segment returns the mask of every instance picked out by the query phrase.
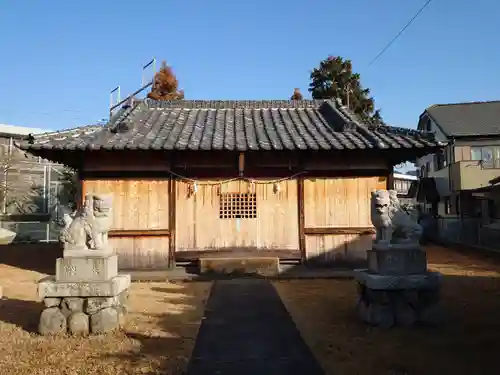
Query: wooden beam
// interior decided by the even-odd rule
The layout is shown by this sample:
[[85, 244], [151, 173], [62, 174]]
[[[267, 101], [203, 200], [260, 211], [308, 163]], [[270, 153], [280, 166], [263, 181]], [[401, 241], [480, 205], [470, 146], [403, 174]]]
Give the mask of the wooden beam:
[[306, 235], [334, 235], [349, 234], [370, 235], [375, 233], [375, 229], [372, 227], [331, 227], [311, 228], [312, 227], [303, 229]]
[[169, 178], [171, 172], [167, 171], [153, 171], [141, 170], [139, 171], [116, 170], [112, 171], [85, 171], [81, 172], [82, 178], [85, 180], [99, 180], [110, 179], [125, 180], [130, 179], [134, 180], [143, 179], [164, 179]]
[[147, 230], [110, 230], [107, 237], [170, 237], [171, 233], [169, 229], [151, 229]]
[[297, 181], [298, 213], [298, 226], [299, 244], [299, 248], [301, 255], [302, 261], [306, 261], [306, 252], [305, 229], [305, 225], [304, 204], [305, 206], [304, 197], [304, 177], [298, 177]]
[[175, 265], [176, 237], [175, 239], [176, 225], [176, 181], [175, 177], [171, 176], [169, 183], [169, 192], [168, 190], [169, 198], [169, 226], [170, 230], [169, 245], [169, 267], [173, 268]]

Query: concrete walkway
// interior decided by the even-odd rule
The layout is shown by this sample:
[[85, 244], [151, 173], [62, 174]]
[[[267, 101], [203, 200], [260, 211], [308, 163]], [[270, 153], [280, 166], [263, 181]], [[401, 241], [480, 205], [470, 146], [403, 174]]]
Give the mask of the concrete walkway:
[[186, 374], [191, 375], [259, 375], [320, 375], [324, 373], [300, 335], [284, 305], [271, 283], [266, 280], [236, 279], [215, 281], [207, 304], [204, 317]]

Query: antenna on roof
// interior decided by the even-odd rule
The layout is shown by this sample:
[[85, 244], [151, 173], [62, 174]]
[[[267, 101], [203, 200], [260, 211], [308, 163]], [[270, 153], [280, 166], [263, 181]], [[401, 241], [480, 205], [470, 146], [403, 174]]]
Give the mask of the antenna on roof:
[[[153, 85], [156, 73], [156, 58], [154, 58], [142, 67], [141, 82], [141, 87], [137, 90], [123, 99], [124, 100], [120, 100], [120, 86], [118, 86], [110, 92], [111, 97], [110, 100], [110, 106], [109, 111], [110, 113], [109, 118], [111, 119], [114, 110], [119, 107], [123, 104], [128, 101], [147, 88]], [[152, 78], [146, 82], [145, 77], [145, 71], [151, 66], [153, 71], [152, 74]], [[112, 96], [115, 91], [117, 91], [117, 95], [118, 97], [116, 103], [112, 101]]]
[[[113, 105], [119, 102], [120, 102], [120, 85], [117, 86], [117, 87], [112, 90], [111, 89], [110, 96], [110, 108], [114, 106]], [[116, 91], [116, 97], [117, 95], [116, 102], [113, 99], [113, 95]]]
[[141, 87], [145, 85], [147, 83], [145, 80], [145, 73], [147, 68], [151, 66], [153, 71], [153, 74], [151, 79], [150, 82], [153, 83], [155, 76], [154, 78], [156, 71], [156, 58], [153, 58], [152, 60], [145, 65], [143, 66], [142, 70], [141, 83]]

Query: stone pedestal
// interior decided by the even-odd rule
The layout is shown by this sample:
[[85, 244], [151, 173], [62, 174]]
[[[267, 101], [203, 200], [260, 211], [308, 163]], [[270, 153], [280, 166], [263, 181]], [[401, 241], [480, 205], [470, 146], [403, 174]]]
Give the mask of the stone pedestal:
[[117, 255], [94, 256], [80, 257], [72, 257], [58, 258], [56, 262], [56, 280], [68, 282], [99, 281], [105, 281], [113, 278], [118, 275], [118, 266]]
[[43, 335], [54, 335], [68, 332], [75, 335], [100, 334], [109, 332], [119, 329], [124, 323], [127, 310], [128, 290], [131, 282], [130, 275], [118, 274], [118, 267], [117, 256], [107, 251], [85, 250], [65, 250], [64, 257], [56, 260], [56, 276], [42, 279], [38, 284], [38, 295], [45, 305], [39, 320], [39, 333]]
[[435, 325], [440, 323], [443, 317], [439, 302], [439, 296], [441, 276], [438, 272], [428, 272], [425, 252], [418, 247], [410, 248], [394, 248], [375, 249], [368, 252], [368, 269], [354, 270], [354, 276], [358, 284], [358, 295], [357, 312], [360, 318], [367, 323], [384, 328], [390, 328], [396, 325], [403, 326], [409, 326], [419, 323]]
[[423, 274], [427, 272], [427, 262], [426, 253], [420, 247], [404, 248], [397, 248], [377, 249], [375, 246], [372, 250], [367, 251], [368, 271], [375, 274], [384, 275], [400, 275]]

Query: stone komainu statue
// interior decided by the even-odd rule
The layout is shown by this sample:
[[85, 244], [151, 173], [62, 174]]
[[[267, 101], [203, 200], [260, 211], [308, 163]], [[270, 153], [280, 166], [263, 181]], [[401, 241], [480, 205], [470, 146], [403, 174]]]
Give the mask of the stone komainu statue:
[[404, 210], [400, 206], [396, 191], [392, 190], [378, 190], [371, 193], [371, 219], [372, 223], [376, 229], [376, 236], [375, 243], [386, 244], [413, 244], [418, 245], [422, 232], [422, 227], [419, 225], [414, 217]]
[[112, 204], [111, 197], [98, 194], [85, 196], [83, 207], [71, 215], [66, 213], [63, 219], [64, 223], [64, 227], [61, 232], [60, 241], [64, 243], [65, 249], [88, 249], [103, 250], [107, 249], [108, 241], [108, 232], [110, 229], [112, 220], [111, 213], [111, 208]]

